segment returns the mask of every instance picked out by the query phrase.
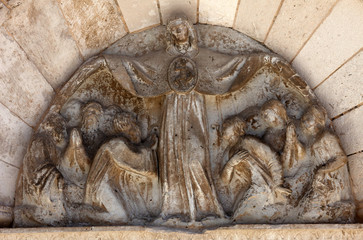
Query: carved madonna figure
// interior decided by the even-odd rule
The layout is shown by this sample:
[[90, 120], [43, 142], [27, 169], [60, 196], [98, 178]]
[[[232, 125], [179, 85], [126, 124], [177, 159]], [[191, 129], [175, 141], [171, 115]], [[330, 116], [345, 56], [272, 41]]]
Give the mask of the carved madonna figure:
[[31, 141], [24, 162], [17, 189], [14, 226], [66, 226], [89, 225], [150, 225], [200, 228], [239, 223], [345, 223], [354, 221], [355, 210], [346, 163], [347, 159], [336, 135], [328, 126], [326, 113], [308, 86], [295, 72], [287, 62], [256, 42], [227, 28], [204, 25], [193, 25], [183, 18], [177, 18], [162, 26], [140, 33], [131, 34], [121, 39], [99, 56], [88, 60], [74, 75], [59, 92]]

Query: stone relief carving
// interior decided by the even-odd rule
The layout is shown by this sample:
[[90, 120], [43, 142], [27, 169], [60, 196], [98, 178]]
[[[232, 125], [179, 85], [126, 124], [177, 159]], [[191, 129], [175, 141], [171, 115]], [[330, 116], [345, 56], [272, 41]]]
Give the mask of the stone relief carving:
[[327, 115], [308, 86], [285, 61], [249, 38], [226, 28], [191, 24], [186, 20], [179, 18], [170, 22], [167, 27], [157, 27], [145, 33], [132, 34], [115, 43], [100, 56], [87, 61], [61, 89], [32, 139], [25, 157], [17, 188], [14, 227], [43, 226], [130, 225], [149, 225], [199, 228], [239, 223], [341, 223], [354, 222], [355, 210], [346, 163], [347, 159], [337, 137], [329, 127]]

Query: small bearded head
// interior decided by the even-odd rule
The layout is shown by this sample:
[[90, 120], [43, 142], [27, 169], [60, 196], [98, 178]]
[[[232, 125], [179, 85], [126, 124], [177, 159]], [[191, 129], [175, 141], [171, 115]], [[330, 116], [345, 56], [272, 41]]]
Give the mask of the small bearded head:
[[99, 126], [100, 119], [103, 113], [103, 111], [102, 106], [98, 103], [94, 102], [90, 102], [92, 103], [89, 103], [83, 108], [82, 113], [82, 128], [86, 129], [87, 131], [91, 131], [97, 129]]
[[137, 123], [136, 119], [129, 113], [125, 112], [116, 115], [114, 120], [113, 121], [116, 132], [124, 136], [133, 143], [137, 144], [141, 142], [141, 130]]

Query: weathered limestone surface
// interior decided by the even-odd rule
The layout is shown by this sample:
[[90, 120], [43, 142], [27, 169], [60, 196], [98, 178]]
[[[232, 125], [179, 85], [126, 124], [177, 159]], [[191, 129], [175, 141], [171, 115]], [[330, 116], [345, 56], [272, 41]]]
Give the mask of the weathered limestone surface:
[[120, 7], [128, 28], [130, 32], [134, 32], [148, 27], [156, 25], [160, 23], [160, 18], [156, 0], [137, 0], [131, 2], [127, 0], [117, 0]]
[[[336, 135], [327, 128], [327, 114], [305, 82], [301, 79], [286, 61], [276, 55], [261, 51], [264, 47], [242, 34], [228, 28], [206, 25], [194, 25], [181, 17], [169, 22], [167, 27], [161, 26], [120, 39], [115, 46], [131, 54], [101, 55], [84, 63], [58, 93], [41, 124], [37, 127], [26, 154], [17, 186], [14, 210], [14, 227], [125, 225], [145, 225], [196, 229], [254, 223], [355, 223], [356, 207], [351, 190], [346, 156]], [[164, 43], [164, 51], [159, 50]]]
[[78, 48], [69, 31], [66, 23], [56, 1], [54, 0], [31, 0], [25, 2], [11, 11], [9, 20], [4, 23], [7, 30], [11, 33], [27, 54], [27, 57], [37, 66], [39, 70], [52, 86], [55, 89], [62, 85], [70, 76], [82, 61]]
[[83, 56], [87, 58], [105, 48], [112, 43], [123, 36], [127, 33], [123, 24], [121, 14], [115, 1], [103, 1], [91, 0], [87, 1], [69, 0], [58, 0], [63, 13], [69, 24], [73, 36], [78, 43]]
[[[20, 167], [30, 139], [32, 132], [32, 128], [30, 127], [17, 117], [12, 114], [4, 105], [0, 104], [0, 122], [2, 123], [0, 127], [0, 140], [1, 144], [0, 151], [0, 161], [6, 162], [16, 166]], [[8, 186], [4, 185], [2, 186], [5, 188]]]
[[296, 55], [298, 51], [308, 39], [315, 29], [326, 16], [334, 5], [337, 0], [317, 0], [309, 1], [299, 0], [297, 1], [284, 1], [284, 2], [266, 40], [266, 45], [276, 52], [282, 55], [289, 61]]
[[1, 1], [0, 3], [0, 26], [1, 26], [3, 22], [7, 19], [9, 11], [9, 10]]
[[206, 230], [202, 232], [197, 232], [185, 230], [176, 231], [165, 228], [130, 227], [126, 226], [122, 227], [94, 227], [72, 228], [46, 228], [0, 229], [0, 237], [5, 240], [26, 239], [78, 239], [76, 240], [89, 239], [154, 239], [163, 240], [186, 239], [201, 240], [208, 239], [294, 239], [298, 240], [303, 239], [363, 239], [363, 227], [361, 224], [351, 225], [340, 225], [336, 224], [328, 225], [311, 225], [242, 225], [226, 228], [219, 228], [212, 230]]
[[24, 2], [23, 0], [3, 0], [8, 7], [12, 9], [13, 8], [17, 7], [18, 6]]
[[338, 2], [331, 13], [316, 31], [295, 59], [292, 64], [309, 84], [313, 88], [326, 78], [342, 64], [360, 49], [363, 45], [363, 30], [362, 26], [363, 18], [363, 2], [359, 0], [343, 0]]
[[361, 221], [363, 218], [363, 190], [361, 186], [361, 185], [363, 181], [363, 170], [362, 172], [363, 166], [363, 153], [358, 153], [348, 157], [348, 161], [349, 169], [351, 175], [352, 181], [352, 188], [355, 199], [359, 204], [358, 205], [358, 209], [357, 214]]
[[[358, 103], [359, 103], [359, 98], [361, 103], [362, 100], [361, 96], [362, 98], [361, 92], [363, 91], [358, 88], [363, 84], [359, 84], [359, 79], [360, 78], [352, 78], [347, 71], [348, 76], [346, 80], [342, 81], [343, 78], [340, 78], [341, 74], [345, 76], [347, 76], [347, 75], [343, 73], [343, 70], [345, 66], [344, 66], [340, 69], [331, 77], [324, 83], [316, 89], [316, 92], [319, 98], [322, 100], [326, 97], [331, 97], [332, 93], [330, 96], [325, 95], [325, 92], [327, 95], [331, 89], [334, 89], [333, 93], [339, 94], [341, 95], [338, 95], [343, 97], [337, 101], [331, 100], [330, 98], [326, 98], [330, 100], [323, 101], [322, 101], [330, 113], [331, 117], [340, 113], [350, 108]], [[351, 33], [356, 35], [361, 26], [354, 23], [356, 22], [352, 21], [352, 22], [349, 20], [344, 23], [344, 28], [350, 28], [352, 24], [353, 25], [352, 29], [348, 30], [349, 34], [342, 33], [344, 34], [341, 35], [345, 36], [343, 40], [339, 39], [338, 44], [345, 41], [345, 37], [350, 41], [352, 38], [350, 34], [351, 34]], [[330, 53], [330, 45], [328, 49], [322, 50], [321, 50], [314, 46], [310, 48], [311, 52], [309, 53], [314, 53], [314, 49], [316, 51], [321, 51], [323, 52], [316, 56], [322, 55], [326, 57], [326, 54], [332, 54], [334, 55], [330, 57], [334, 59], [337, 58], [341, 58], [341, 54], [339, 52], [337, 53]], [[321, 64], [325, 64], [326, 61], [332, 61], [329, 58], [316, 60], [316, 58], [314, 57], [310, 58], [305, 55], [303, 55], [307, 58], [303, 61], [308, 62], [312, 61], [314, 63], [308, 63], [312, 65], [316, 63]], [[20, 98], [29, 97], [33, 98], [36, 96], [40, 97], [38, 98], [43, 98], [50, 94], [39, 94], [38, 92], [38, 88], [36, 93], [21, 94]], [[305, 28], [301, 26], [309, 25], [309, 21], [307, 20], [301, 23], [300, 24], [300, 28], [295, 25], [295, 29], [303, 29]], [[346, 85], [350, 83], [352, 83], [353, 84], [348, 87], [353, 90], [349, 91], [342, 87], [337, 87], [342, 84]], [[14, 1], [4, 0], [8, 5], [11, 3], [17, 3], [13, 5], [11, 5], [15, 7], [22, 1]], [[21, 103], [20, 102], [20, 107], [16, 107], [17, 110], [21, 110], [20, 112], [28, 111], [28, 108], [24, 107], [23, 108]], [[25, 55], [24, 61], [28, 63], [27, 64], [33, 68], [37, 71], [33, 64], [29, 63]], [[326, 66], [321, 66], [323, 67], [315, 67], [311, 70], [318, 71], [322, 71], [322, 69]], [[62, 65], [62, 63], [58, 63], [55, 61], [53, 61], [53, 64], [56, 69], [59, 66], [56, 64]], [[5, 15], [1, 15], [5, 11], [0, 10], [0, 26], [2, 22], [1, 17]], [[17, 100], [13, 100], [19, 98], [15, 97], [9, 102], [13, 103], [19, 101]], [[349, 18], [351, 13], [347, 11], [347, 13], [343, 15], [348, 18]], [[260, 20], [257, 25], [256, 28], [262, 24], [262, 20]], [[326, 102], [330, 102], [334, 107], [332, 107], [326, 104]], [[45, 37], [39, 41], [39, 43], [45, 41], [43, 40], [48, 38], [46, 37]], [[176, 5], [178, 3], [173, 2], [169, 3], [172, 5]], [[240, 7], [238, 12], [240, 12], [245, 9]], [[324, 33], [329, 37], [329, 30]], [[351, 93], [348, 98], [345, 93], [349, 93], [350, 91]], [[343, 29], [341, 25], [339, 23], [337, 26], [342, 29]], [[3, 8], [7, 13], [9, 12], [7, 8]], [[43, 20], [43, 24], [48, 24], [48, 22]], [[349, 44], [346, 46], [350, 47], [355, 44]], [[352, 67], [349, 62], [345, 65]], [[326, 72], [330, 74], [332, 68], [334, 70], [332, 67], [331, 69]], [[10, 86], [11, 87], [7, 86], [7, 89], [11, 89], [14, 87]], [[330, 90], [330, 85], [328, 84], [332, 84], [334, 85]], [[15, 112], [17, 113], [15, 114], [20, 114], [13, 109], [10, 109]], [[353, 83], [354, 80], [358, 81], [358, 85], [357, 83]], [[196, 12], [195, 8], [190, 12]], [[40, 79], [44, 80], [45, 79], [41, 76], [40, 75]], [[196, 15], [195, 13], [192, 18], [190, 19], [193, 19]], [[22, 74], [23, 74], [29, 71], [23, 71]], [[314, 39], [315, 43], [320, 42], [316, 40], [315, 40]], [[0, 65], [0, 75], [2, 70]], [[24, 85], [20, 84], [16, 87], [22, 86]], [[360, 135], [359, 137], [358, 135], [357, 139], [361, 139]], [[19, 116], [24, 119], [27, 121], [23, 116]], [[343, 62], [341, 59], [337, 62]], [[341, 94], [338, 92], [340, 91], [344, 92]], [[188, 6], [188, 2], [184, 5]], [[81, 15], [88, 15], [86, 14], [78, 14]], [[293, 41], [292, 45], [296, 44]], [[359, 70], [354, 71], [359, 73]], [[241, 5], [243, 1], [245, 0], [241, 0]], [[264, 24], [264, 29], [266, 29], [266, 27]], [[361, 128], [360, 129], [358, 125], [358, 130], [362, 129]], [[358, 148], [356, 149], [362, 149], [362, 147]], [[27, 53], [29, 52], [24, 48]], [[355, 88], [358, 90], [354, 91], [354, 89]], [[341, 7], [342, 8], [347, 7], [345, 6]], [[126, 17], [125, 15], [126, 23], [127, 21]], [[284, 30], [282, 27], [280, 30]], [[42, 46], [42, 43], [38, 45]], [[4, 102], [1, 99], [0, 102]], [[345, 106], [345, 104], [347, 100], [347, 104]], [[335, 109], [337, 113], [334, 113]], [[354, 132], [354, 129], [350, 130]], [[350, 142], [353, 139], [349, 139]], [[266, 23], [267, 21], [267, 16], [266, 18]], [[333, 49], [335, 45], [334, 43], [333, 47]], [[351, 60], [352, 62], [355, 58]], [[250, 3], [253, 4], [257, 4], [255, 3]], [[360, 12], [363, 10], [359, 10]], [[2, 77], [0, 80], [2, 81]], [[11, 82], [15, 82], [17, 81], [13, 81]], [[347, 124], [349, 125], [349, 121]], [[362, 146], [362, 142], [360, 145]], [[136, 25], [135, 30], [137, 27]], [[23, 45], [22, 43], [19, 44]], [[32, 79], [31, 84], [33, 81]], [[5, 90], [8, 92], [10, 91]], [[338, 99], [338, 96], [334, 96], [337, 97]], [[332, 114], [331, 112], [333, 112], [333, 115]], [[196, 6], [196, 4], [193, 5]], [[213, 12], [210, 13], [213, 14]], [[64, 51], [64, 49], [61, 50]], [[3, 57], [3, 55], [0, 56]], [[337, 92], [335, 92], [336, 89]], [[31, 112], [30, 109], [29, 112]], [[162, 2], [164, 1], [159, 1]], [[289, 1], [284, 1], [287, 2]], [[20, 19], [19, 22], [21, 21]], [[334, 25], [329, 25], [332, 26]], [[322, 41], [323, 42], [326, 40]], [[284, 45], [287, 46], [289, 45]]]
[[344, 65], [341, 68], [315, 89], [315, 93], [329, 113], [330, 117], [334, 117], [350, 109], [363, 102], [363, 51], [359, 51], [361, 52]]
[[235, 29], [263, 43], [269, 28], [272, 22], [280, 4], [281, 0], [266, 1], [262, 0], [241, 0], [239, 5], [238, 10], [236, 17], [234, 28]]
[[5, 206], [1, 206], [0, 204], [0, 226], [5, 227], [9, 227], [11, 224], [13, 220], [13, 207]]
[[0, 180], [1, 184], [0, 189], [0, 205], [10, 206], [14, 206], [14, 201], [16, 182], [19, 170], [19, 169], [6, 163], [2, 161], [0, 161]]
[[363, 106], [360, 107], [349, 112], [340, 117], [333, 121], [334, 127], [338, 136], [339, 136], [343, 147], [347, 155], [363, 150], [363, 137], [362, 139], [363, 133]]
[[34, 64], [28, 60], [26, 55], [15, 41], [6, 33], [4, 29], [0, 28], [0, 102], [6, 106], [31, 126], [35, 126], [45, 109], [47, 108], [54, 93], [51, 87], [40, 73]]
[[197, 0], [181, 0], [177, 1], [171, 0], [159, 0], [160, 6], [160, 10], [163, 24], [167, 24], [168, 20], [174, 18], [179, 15], [185, 15], [188, 19], [194, 23], [198, 22], [197, 21]]
[[219, 25], [228, 27], [232, 27], [234, 21], [238, 0], [228, 0], [230, 1], [218, 0], [211, 1], [205, 0], [200, 0], [199, 13], [199, 20], [201, 23], [205, 23], [215, 25]]

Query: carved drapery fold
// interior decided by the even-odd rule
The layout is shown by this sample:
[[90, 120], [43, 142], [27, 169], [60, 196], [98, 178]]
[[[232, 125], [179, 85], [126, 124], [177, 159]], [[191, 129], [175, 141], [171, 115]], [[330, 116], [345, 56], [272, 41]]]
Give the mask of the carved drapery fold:
[[175, 19], [166, 27], [157, 27], [145, 33], [132, 34], [118, 41], [101, 55], [87, 61], [60, 90], [32, 139], [27, 152], [17, 188], [14, 226], [56, 226], [140, 224], [199, 228], [237, 223], [297, 223], [354, 222], [355, 210], [346, 163], [347, 159], [337, 137], [329, 127], [326, 113], [310, 89], [286, 61], [247, 37], [225, 28], [202, 25], [194, 26], [184, 19]]

